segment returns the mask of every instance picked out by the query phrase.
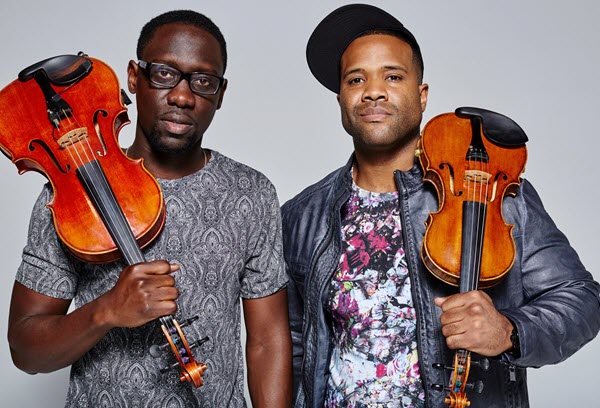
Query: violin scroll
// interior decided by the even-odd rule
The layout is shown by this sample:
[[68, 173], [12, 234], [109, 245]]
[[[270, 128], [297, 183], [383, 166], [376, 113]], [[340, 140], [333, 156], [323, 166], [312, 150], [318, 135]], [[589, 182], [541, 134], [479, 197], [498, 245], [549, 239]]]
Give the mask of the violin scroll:
[[180, 381], [192, 383], [195, 387], [199, 387], [203, 385], [202, 376], [207, 367], [206, 364], [197, 362], [194, 358], [191, 349], [199, 346], [208, 341], [210, 337], [205, 337], [189, 345], [181, 329], [198, 319], [198, 315], [184, 321], [180, 324], [174, 319], [160, 318], [161, 328], [167, 340], [166, 344], [152, 346], [149, 353], [156, 358], [161, 357], [163, 349], [170, 348], [176, 358], [177, 362], [161, 369], [161, 373], [165, 373], [172, 369], [180, 367]]

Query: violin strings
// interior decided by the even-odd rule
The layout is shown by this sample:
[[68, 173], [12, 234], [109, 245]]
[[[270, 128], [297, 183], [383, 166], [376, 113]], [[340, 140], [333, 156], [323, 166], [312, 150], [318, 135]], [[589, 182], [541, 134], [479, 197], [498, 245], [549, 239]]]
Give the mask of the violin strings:
[[[71, 149], [67, 149], [72, 159], [76, 164], [78, 169], [86, 174], [89, 177], [84, 177], [83, 179], [89, 190], [90, 186], [87, 180], [93, 180], [90, 176], [89, 178], [90, 173], [84, 165], [78, 146], [81, 147], [86, 159], [91, 162], [90, 155], [95, 160], [97, 160], [92, 147], [88, 138], [86, 138], [85, 142], [90, 153], [89, 155], [84, 146], [79, 144], [76, 139], [72, 146], [75, 146], [75, 151], [77, 155], [77, 159], [72, 153]], [[123, 245], [119, 248], [122, 252], [125, 259], [129, 259], [133, 261], [136, 253], [139, 252], [142, 260], [143, 260], [143, 256], [135, 239], [132, 242], [124, 238], [125, 232], [118, 228], [114, 228], [114, 231], [118, 236]], [[174, 318], [173, 315], [164, 316], [168, 322], [172, 322]], [[105, 193], [102, 189], [97, 189], [105, 198], [107, 197]], [[103, 172], [100, 174], [108, 185], [108, 181]], [[96, 189], [96, 187], [92, 182], [92, 187]], [[80, 126], [77, 120], [75, 120], [76, 124]]]
[[[78, 169], [88, 177], [81, 177], [89, 191], [92, 188], [101, 193], [106, 199], [107, 195], [103, 189], [97, 189], [95, 185], [85, 164], [97, 159], [88, 137], [85, 137], [85, 141], [88, 151], [86, 151], [85, 146], [81, 144], [77, 134], [69, 136], [69, 144], [66, 148], [67, 152], [77, 169]], [[134, 236], [133, 243], [123, 237], [125, 232], [118, 228], [113, 229], [123, 244], [122, 247], [119, 248], [123, 254], [124, 258], [133, 260], [136, 252], [138, 252], [143, 262], [144, 258]], [[76, 124], [76, 126], [81, 127], [78, 121], [74, 116], [72, 121], [71, 116], [66, 114], [63, 110], [63, 117], [66, 118], [69, 125]], [[174, 315], [163, 316], [165, 324], [172, 326], [174, 321]], [[177, 333], [171, 333], [170, 335], [175, 342], [182, 337]], [[108, 186], [109, 184], [105, 174], [101, 171], [101, 175]], [[71, 88], [72, 84], [58, 93], [61, 94]], [[53, 128], [53, 134], [56, 129], [60, 133], [60, 129]], [[84, 164], [83, 155], [87, 161]], [[98, 204], [96, 201], [96, 209], [98, 209]], [[92, 186], [87, 181], [91, 180]], [[89, 198], [95, 201], [94, 197]], [[183, 367], [185, 370], [185, 362]], [[80, 154], [80, 147], [82, 151]], [[191, 353], [190, 356], [193, 360]]]
[[[468, 290], [473, 290], [475, 286], [474, 283], [474, 274], [472, 273], [474, 265], [474, 245], [470, 242], [465, 244], [469, 245], [468, 246], [468, 257], [467, 261], [471, 263], [467, 269], [469, 272], [467, 276], [465, 277], [468, 281]], [[476, 205], [476, 183], [473, 179], [471, 175], [468, 179], [468, 195], [467, 199], [472, 202], [475, 207]], [[468, 167], [472, 175], [475, 174], [472, 170], [476, 170], [477, 161], [473, 159], [471, 154], [468, 161]], [[471, 221], [467, 227], [470, 231], [468, 236], [473, 237], [474, 235], [473, 233], [476, 227], [476, 220], [471, 218]], [[477, 154], [477, 151], [471, 153]]]
[[[71, 145], [77, 155], [73, 154], [72, 149], [67, 148], [68, 153], [78, 169], [88, 177], [83, 177], [83, 181], [88, 189], [89, 191], [92, 187], [96, 191], [100, 192], [103, 197], [107, 197], [106, 193], [101, 189], [94, 185], [93, 178], [90, 177], [90, 171], [83, 165], [97, 159], [88, 137], [85, 138], [85, 145], [81, 144], [77, 139], [77, 134], [69, 136], [70, 147]], [[113, 230], [123, 244], [119, 249], [123, 252], [123, 256], [127, 259], [133, 259], [133, 255], [135, 252], [135, 248], [133, 248], [133, 243], [128, 242], [124, 237], [125, 232], [118, 228], [113, 228]], [[81, 128], [79, 121], [75, 118], [72, 119], [78, 128]], [[108, 184], [104, 174], [102, 172], [102, 176]], [[79, 152], [81, 147], [83, 155]], [[92, 180], [90, 185], [87, 180]], [[73, 123], [69, 118], [69, 124]], [[96, 203], [96, 209], [98, 209], [98, 203]], [[82, 155], [86, 160], [85, 164]]]
[[[473, 286], [477, 288], [481, 270], [481, 260], [483, 252], [479, 244], [483, 239], [483, 235], [485, 224], [485, 219], [487, 204], [485, 198], [487, 195], [487, 184], [485, 183], [483, 174], [487, 173], [487, 161], [479, 160], [479, 166], [480, 166], [478, 174], [480, 175], [479, 182], [479, 193], [477, 210], [477, 222], [476, 224], [477, 228], [475, 241], [477, 244], [477, 253], [474, 259], [475, 264], [474, 267], [477, 272], [473, 278], [476, 281]], [[481, 158], [486, 151], [482, 149]]]
[[477, 155], [478, 159], [475, 164], [477, 168], [475, 174], [475, 180], [474, 182], [476, 186], [475, 192], [477, 196], [475, 200], [475, 215], [473, 223], [474, 235], [474, 241], [472, 245], [474, 256], [472, 257], [473, 267], [473, 272], [471, 275], [471, 287], [473, 290], [477, 289], [478, 277], [478, 259], [481, 255], [478, 250], [478, 243], [480, 226], [481, 190], [482, 190], [480, 177], [482, 168], [481, 151], [479, 148]]

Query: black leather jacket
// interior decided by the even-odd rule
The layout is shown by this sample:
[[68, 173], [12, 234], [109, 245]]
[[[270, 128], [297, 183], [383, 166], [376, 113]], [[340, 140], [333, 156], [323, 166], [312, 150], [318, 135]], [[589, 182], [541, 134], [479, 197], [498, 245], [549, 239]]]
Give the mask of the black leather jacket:
[[[472, 407], [481, 408], [504, 407], [528, 407], [525, 367], [537, 367], [562, 361], [596, 336], [600, 326], [600, 312], [599, 285], [585, 269], [576, 253], [548, 215], [532, 185], [523, 179], [516, 197], [504, 198], [503, 213], [507, 223], [514, 225], [513, 234], [517, 250], [515, 263], [503, 281], [486, 291], [491, 296], [497, 309], [515, 323], [520, 337], [521, 356], [517, 359], [506, 354], [493, 358], [487, 373], [473, 367], [469, 378], [483, 380], [485, 388], [481, 394], [467, 392]], [[295, 407], [323, 407], [331, 348], [328, 316], [323, 307], [329, 281], [338, 264], [341, 252], [341, 206], [348, 201], [351, 189], [351, 159], [346, 166], [332, 173], [316, 184], [306, 189], [282, 207], [284, 243], [284, 252], [290, 279], [288, 290], [293, 347]], [[423, 184], [421, 168], [416, 165], [407, 172], [395, 171], [395, 178], [398, 188], [406, 255], [411, 278], [413, 299], [418, 318], [417, 335], [420, 369], [425, 390], [427, 407], [446, 407], [443, 402], [446, 392], [433, 390], [432, 384], [448, 385], [450, 372], [432, 367], [435, 362], [451, 366], [454, 353], [446, 347], [439, 323], [440, 309], [434, 305], [434, 298], [456, 293], [457, 289], [441, 282], [425, 269], [420, 257], [420, 245], [425, 232], [425, 222], [430, 212], [437, 210], [437, 197], [431, 184]]]

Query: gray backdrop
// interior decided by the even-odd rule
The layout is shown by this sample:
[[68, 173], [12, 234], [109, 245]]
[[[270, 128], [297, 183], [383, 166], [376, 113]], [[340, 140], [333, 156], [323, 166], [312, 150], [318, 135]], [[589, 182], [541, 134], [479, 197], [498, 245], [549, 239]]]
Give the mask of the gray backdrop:
[[[596, 0], [539, 2], [510, 0], [487, 2], [474, 0], [428, 1], [391, 0], [370, 2], [396, 15], [418, 38], [425, 58], [425, 80], [430, 86], [430, 98], [424, 120], [464, 105], [478, 106], [504, 113], [520, 124], [530, 137], [526, 177], [536, 185], [549, 213], [571, 241], [589, 270], [599, 279], [600, 253], [596, 245], [600, 221], [593, 211], [598, 200], [596, 155], [598, 150], [596, 123], [600, 110], [598, 68], [600, 61], [599, 33], [600, 5]], [[1, 67], [0, 87], [10, 83], [22, 68], [47, 57], [81, 50], [112, 65], [124, 87], [127, 61], [135, 56], [135, 44], [142, 25], [157, 14], [175, 8], [191, 8], [205, 13], [220, 26], [228, 43], [230, 58], [227, 73], [229, 84], [223, 106], [205, 137], [205, 145], [261, 170], [276, 184], [281, 203], [345, 162], [353, 147], [341, 126], [335, 96], [317, 83], [307, 68], [304, 55], [306, 42], [316, 24], [343, 1], [212, 1], [132, 2], [107, 0], [98, 2], [33, 0], [3, 2], [0, 8]], [[0, 245], [4, 266], [0, 281], [0, 394], [3, 407], [62, 407], [67, 386], [68, 370], [34, 377], [21, 372], [12, 365], [5, 335], [12, 284], [26, 237], [30, 209], [45, 179], [33, 172], [18, 177], [15, 166], [0, 157]], [[529, 370], [531, 403], [535, 407], [598, 407], [596, 386], [600, 343], [597, 339], [561, 365]], [[120, 134], [121, 145], [130, 145], [135, 125], [127, 125]], [[135, 120], [135, 109], [132, 105], [130, 117]]]

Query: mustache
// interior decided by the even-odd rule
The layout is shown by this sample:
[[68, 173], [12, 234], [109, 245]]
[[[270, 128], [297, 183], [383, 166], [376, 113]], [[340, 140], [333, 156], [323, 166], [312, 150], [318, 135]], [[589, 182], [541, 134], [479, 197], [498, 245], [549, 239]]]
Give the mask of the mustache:
[[390, 115], [397, 112], [397, 109], [394, 105], [387, 102], [379, 101], [368, 101], [355, 106], [353, 110], [355, 114], [359, 115], [384, 114]]
[[158, 118], [160, 120], [165, 120], [176, 123], [189, 125], [193, 125], [195, 121], [188, 115], [181, 110], [175, 109], [170, 111], [161, 113]]

